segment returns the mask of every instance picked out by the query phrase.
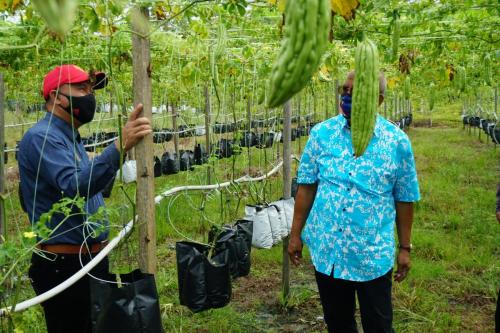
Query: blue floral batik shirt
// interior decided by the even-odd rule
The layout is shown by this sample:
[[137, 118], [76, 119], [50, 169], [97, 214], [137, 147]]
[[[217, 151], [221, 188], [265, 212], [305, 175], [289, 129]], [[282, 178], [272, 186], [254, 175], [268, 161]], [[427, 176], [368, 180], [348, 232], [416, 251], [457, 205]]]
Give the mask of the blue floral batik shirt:
[[297, 183], [302, 184], [311, 184], [318, 183], [318, 190], [312, 207], [302, 234], [302, 239], [309, 248], [315, 269], [322, 274], [331, 275], [333, 270], [333, 277], [353, 281], [369, 281], [384, 275], [393, 267], [395, 251], [394, 231], [395, 227], [395, 201], [414, 202], [420, 199], [419, 189], [414, 159], [410, 141], [405, 133], [381, 116], [377, 116], [374, 134], [364, 154], [359, 158], [354, 158], [350, 129], [345, 118], [339, 115], [317, 125], [313, 128], [301, 158]]

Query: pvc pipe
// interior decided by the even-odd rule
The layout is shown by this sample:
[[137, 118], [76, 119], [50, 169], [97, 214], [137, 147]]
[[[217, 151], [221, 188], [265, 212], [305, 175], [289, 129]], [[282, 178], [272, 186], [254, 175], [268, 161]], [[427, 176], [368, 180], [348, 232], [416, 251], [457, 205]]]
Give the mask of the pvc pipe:
[[116, 237], [111, 240], [107, 246], [103, 249], [88, 263], [72, 276], [60, 284], [49, 290], [33, 298], [11, 306], [0, 309], [0, 317], [6, 316], [10, 313], [23, 311], [30, 307], [41, 303], [55, 296], [71, 286], [83, 277], [99, 264], [101, 260], [111, 252], [121, 240], [129, 233], [132, 228], [134, 220], [131, 220], [120, 232]]

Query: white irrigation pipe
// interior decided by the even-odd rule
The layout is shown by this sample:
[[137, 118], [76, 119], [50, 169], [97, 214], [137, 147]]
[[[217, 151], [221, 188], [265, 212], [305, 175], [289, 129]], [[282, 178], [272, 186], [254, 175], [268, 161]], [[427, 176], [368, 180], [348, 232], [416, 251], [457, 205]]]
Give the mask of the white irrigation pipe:
[[[93, 259], [72, 276], [60, 284], [38, 296], [14, 305], [6, 307], [0, 309], [0, 318], [11, 313], [22, 311], [39, 304], [55, 296], [71, 286], [87, 274], [104, 259], [132, 229], [134, 220], [130, 220], [124, 227], [117, 236], [110, 241], [106, 247], [99, 252]], [[174, 188], [167, 191], [156, 197], [155, 198], [155, 204], [159, 204], [162, 199], [175, 193], [180, 191], [191, 190], [203, 190], [216, 189], [229, 186], [233, 182], [225, 182], [225, 183], [209, 185], [193, 186], [183, 186]], [[283, 164], [282, 160], [281, 162], [265, 175], [253, 178], [248, 175], [246, 175], [234, 181], [234, 183], [250, 182], [259, 181], [268, 178], [279, 170]]]
[[270, 171], [266, 174], [262, 176], [253, 178], [248, 175], [242, 177], [237, 179], [232, 182], [230, 181], [218, 184], [206, 185], [192, 185], [176, 187], [168, 190], [159, 195], [155, 197], [155, 204], [159, 204], [163, 198], [174, 194], [181, 191], [192, 190], [209, 190], [222, 188], [230, 186], [233, 183], [238, 183], [259, 181], [268, 178], [279, 170], [283, 164], [282, 160], [281, 162]]
[[92, 270], [96, 266], [100, 263], [100, 261], [112, 251], [120, 241], [122, 239], [128, 234], [132, 228], [134, 220], [131, 220], [120, 232], [117, 236], [110, 241], [106, 247], [99, 252], [93, 259], [72, 276], [60, 284], [49, 290], [33, 298], [11, 306], [0, 309], [0, 317], [7, 315], [10, 313], [23, 311], [33, 306], [41, 303], [55, 296], [71, 286]]

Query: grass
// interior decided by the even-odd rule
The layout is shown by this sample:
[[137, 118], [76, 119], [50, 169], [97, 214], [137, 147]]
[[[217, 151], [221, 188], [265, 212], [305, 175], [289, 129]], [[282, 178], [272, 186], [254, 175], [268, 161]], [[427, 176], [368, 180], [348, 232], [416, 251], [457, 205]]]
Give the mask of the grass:
[[[500, 147], [495, 149], [491, 143], [479, 142], [477, 133], [469, 133], [458, 124], [459, 105], [440, 106], [433, 115], [433, 127], [426, 127], [426, 114], [415, 114], [415, 123], [420, 125], [409, 130], [417, 163], [422, 199], [416, 206], [413, 233], [412, 269], [406, 281], [394, 285], [393, 295], [394, 309], [394, 327], [397, 332], [493, 332], [495, 303], [500, 282], [500, 245], [499, 226], [494, 217], [495, 191], [500, 173]], [[204, 211], [200, 210], [204, 194], [194, 193], [164, 200], [156, 212], [158, 243], [158, 263], [157, 285], [160, 297], [162, 318], [166, 332], [325, 332], [325, 327], [320, 318], [322, 314], [312, 268], [307, 250], [303, 266], [291, 270], [291, 298], [285, 303], [280, 296], [282, 248], [278, 245], [270, 250], [252, 250], [252, 270], [249, 276], [235, 280], [233, 284], [233, 300], [225, 308], [194, 314], [179, 304], [175, 263], [175, 241], [184, 238], [176, 232], [173, 225], [184, 235], [205, 242], [207, 232], [213, 223], [231, 222], [236, 216], [242, 216], [243, 204], [253, 202], [258, 193], [266, 193], [267, 198], [278, 199], [281, 193], [281, 175], [271, 179], [266, 186], [232, 188], [228, 191], [214, 192], [207, 196]], [[202, 166], [195, 171], [156, 179], [156, 192], [181, 184], [204, 183], [206, 171]], [[19, 332], [44, 332], [43, 317], [39, 306], [12, 317]], [[135, 233], [128, 242], [132, 248], [123, 247], [114, 253], [113, 266], [126, 270], [136, 266], [137, 243]], [[215, 171], [220, 179], [230, 179], [231, 160], [217, 161]], [[11, 194], [13, 221], [25, 223], [15, 199], [14, 188]], [[237, 157], [236, 174], [241, 176], [247, 168], [248, 160], [245, 152]], [[252, 150], [252, 162], [256, 169], [264, 168], [263, 151]], [[123, 196], [117, 187], [107, 205], [113, 207], [123, 206]], [[30, 297], [32, 293], [27, 281], [23, 279], [20, 299]], [[114, 222], [118, 223], [127, 218], [124, 213], [114, 216]], [[270, 162], [275, 159], [276, 149], [266, 151]], [[126, 190], [133, 194], [135, 189], [133, 185], [127, 185]], [[172, 223], [167, 222], [167, 211]], [[296, 152], [299, 142], [294, 142]]]

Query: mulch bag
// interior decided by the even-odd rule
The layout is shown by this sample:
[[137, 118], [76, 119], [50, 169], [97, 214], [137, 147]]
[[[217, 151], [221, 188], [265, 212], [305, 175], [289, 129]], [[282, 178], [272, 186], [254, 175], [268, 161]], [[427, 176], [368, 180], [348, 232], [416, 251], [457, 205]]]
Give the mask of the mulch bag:
[[228, 304], [231, 297], [231, 286], [230, 267], [228, 262], [229, 254], [228, 248], [208, 258], [210, 248], [205, 245], [197, 243], [184, 241], [176, 243], [176, 250], [178, 277], [179, 297], [181, 305], [185, 305], [193, 312], [200, 312], [212, 308], [219, 308]]
[[262, 204], [260, 205], [249, 205], [245, 206], [245, 219], [253, 221], [253, 228], [252, 245], [255, 247], [269, 249], [274, 245], [279, 243], [283, 237], [285, 237], [288, 233], [286, 225], [281, 219], [278, 206]]
[[251, 265], [251, 251], [253, 228], [253, 222], [248, 220], [239, 220], [232, 226], [227, 225], [223, 227], [221, 232], [218, 231], [221, 229], [212, 230], [209, 235], [209, 243], [211, 244], [215, 241], [215, 253], [220, 253], [228, 249], [228, 258], [230, 273], [232, 278], [247, 276], [249, 274]]
[[270, 204], [276, 206], [279, 208], [280, 217], [282, 222], [283, 224], [283, 221], [286, 226], [287, 230], [287, 235], [290, 233], [293, 220], [294, 207], [295, 201], [293, 197], [292, 198], [286, 199], [282, 199], [278, 201], [274, 202]]
[[[112, 332], [129, 333], [158, 333], [163, 332], [162, 328], [158, 294], [156, 287], [154, 275], [143, 273], [138, 269], [130, 273], [126, 274], [121, 274], [120, 278], [123, 285], [120, 287], [115, 283], [106, 282], [90, 278], [91, 316], [93, 333], [107, 333]], [[106, 280], [115, 281], [115, 275], [110, 274]]]

